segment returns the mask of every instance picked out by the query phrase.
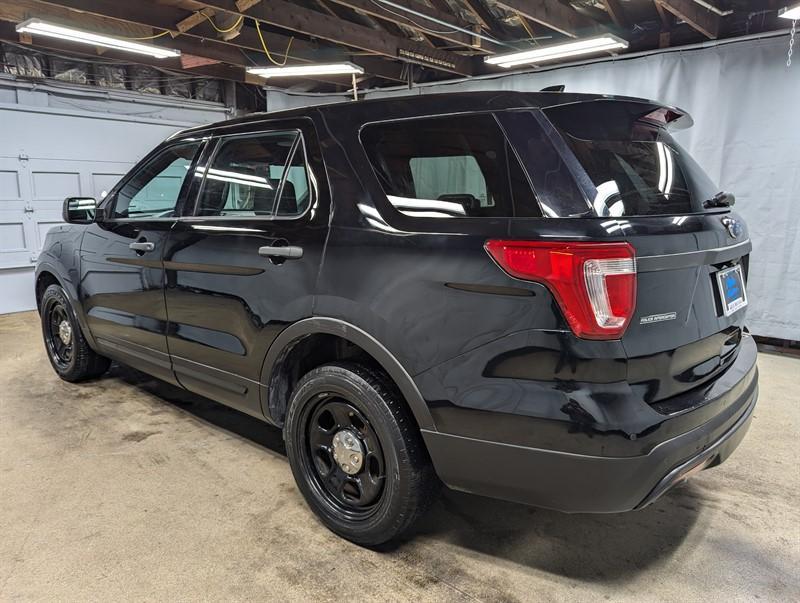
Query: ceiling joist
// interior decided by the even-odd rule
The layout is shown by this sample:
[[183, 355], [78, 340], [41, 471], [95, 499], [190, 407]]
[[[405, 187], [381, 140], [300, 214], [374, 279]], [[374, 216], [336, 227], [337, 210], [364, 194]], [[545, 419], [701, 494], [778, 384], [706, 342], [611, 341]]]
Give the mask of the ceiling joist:
[[691, 27], [710, 39], [716, 39], [719, 35], [721, 17], [701, 6], [692, 0], [656, 0], [657, 4], [691, 26]]
[[[333, 0], [133, 0], [0, 0], [0, 34], [7, 40], [38, 47], [72, 51], [83, 56], [119, 57], [127, 63], [151, 64], [210, 77], [263, 85], [264, 80], [247, 73], [247, 67], [352, 61], [366, 71], [358, 80], [369, 86], [381, 85], [381, 80], [407, 84], [496, 71], [477, 56], [527, 48], [546, 35], [558, 43], [565, 36], [578, 39], [608, 33], [638, 31], [632, 42], [635, 50], [669, 47], [751, 30], [768, 31], [778, 28], [775, 0], [757, 0], [775, 15], [752, 24], [748, 11], [737, 4], [723, 16], [697, 0], [651, 0], [649, 10], [642, 11], [626, 0], [583, 2], [560, 0]], [[152, 60], [71, 42], [46, 40], [42, 35], [22, 37], [9, 31], [13, 25], [34, 17], [77, 28], [182, 51], [179, 59]], [[338, 76], [313, 76], [302, 80], [272, 79], [269, 84], [327, 91], [347, 89], [350, 79]], [[654, 6], [659, 10], [661, 28], [653, 28]]]
[[348, 46], [379, 55], [424, 64], [428, 67], [461, 75], [473, 75], [472, 63], [469, 58], [452, 52], [438, 50], [418, 42], [385, 34], [365, 26], [338, 19], [326, 14], [301, 7], [284, 0], [271, 0], [264, 2], [257, 0], [203, 0], [200, 4], [218, 10], [253, 18], [263, 23], [323, 40]]
[[470, 25], [458, 19], [452, 12], [446, 13], [414, 0], [406, 0], [401, 4], [419, 14], [407, 13], [397, 8], [384, 4], [379, 0], [330, 0], [335, 3], [379, 19], [406, 26], [431, 36], [439, 38], [454, 44], [470, 47], [481, 46], [487, 50], [492, 51], [500, 50], [498, 46], [485, 41], [481, 44], [476, 44], [476, 37], [446, 26], [446, 22], [466, 30]]
[[604, 32], [605, 28], [601, 27], [598, 23], [584, 16], [573, 9], [555, 0], [497, 0], [498, 5], [508, 10], [515, 12], [528, 19], [573, 38], [586, 35], [590, 35]]
[[[34, 14], [43, 18], [52, 18], [63, 23], [81, 23], [91, 30], [112, 35], [144, 36], [155, 30], [177, 30], [176, 24], [194, 13], [161, 4], [156, 10], [141, 3], [124, 5], [114, 0], [16, 0], [13, 4], [0, 3], [0, 19], [19, 22]], [[210, 58], [234, 65], [249, 66], [267, 64], [258, 34], [250, 28], [233, 40], [227, 41], [218, 39], [212, 25], [204, 21], [173, 40], [168, 36], [152, 40], [153, 44], [178, 49], [182, 52]], [[288, 60], [296, 62], [319, 62], [321, 57], [328, 56], [330, 60], [343, 60], [349, 57], [342, 51], [322, 48], [319, 44], [298, 39], [293, 39]], [[266, 44], [275, 58], [281, 61], [292, 37], [262, 30]], [[405, 82], [401, 66], [387, 61], [372, 64], [370, 73], [392, 81]], [[253, 83], [263, 83], [262, 79], [250, 76]], [[330, 81], [323, 78], [311, 78], [321, 81]], [[356, 57], [352, 61], [358, 63], [360, 58]]]
[[625, 30], [630, 29], [630, 23], [621, 4], [620, 0], [601, 0], [606, 11], [609, 15], [616, 26]]

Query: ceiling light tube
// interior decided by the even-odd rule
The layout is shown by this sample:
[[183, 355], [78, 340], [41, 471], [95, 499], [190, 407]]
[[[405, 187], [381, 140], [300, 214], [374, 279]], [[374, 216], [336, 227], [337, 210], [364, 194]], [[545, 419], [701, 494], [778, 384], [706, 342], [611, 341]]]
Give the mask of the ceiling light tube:
[[147, 55], [157, 58], [178, 57], [181, 51], [131, 41], [94, 33], [50, 23], [35, 18], [24, 21], [16, 26], [16, 32], [51, 37], [71, 41]]
[[278, 67], [251, 67], [247, 68], [247, 72], [264, 78], [279, 77], [307, 77], [315, 75], [323, 75], [364, 74], [364, 68], [349, 62], [343, 63], [313, 64]]
[[529, 50], [486, 57], [484, 62], [506, 68], [527, 64], [538, 63], [569, 57], [612, 50], [629, 48], [628, 42], [616, 36], [608, 34], [602, 36], [558, 44], [539, 47]]
[[800, 20], [800, 3], [795, 3], [779, 10], [778, 15], [779, 17], [791, 20]]

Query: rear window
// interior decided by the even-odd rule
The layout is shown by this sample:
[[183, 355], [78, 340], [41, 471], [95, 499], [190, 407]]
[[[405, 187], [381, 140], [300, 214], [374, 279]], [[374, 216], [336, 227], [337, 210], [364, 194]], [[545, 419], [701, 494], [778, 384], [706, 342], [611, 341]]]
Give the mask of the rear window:
[[701, 168], [665, 129], [643, 120], [654, 109], [650, 104], [606, 101], [568, 105], [547, 109], [545, 113], [558, 130], [588, 178], [589, 189], [587, 193], [595, 214], [599, 216], [634, 216], [696, 213], [704, 211], [703, 202], [713, 197], [719, 190]]
[[491, 114], [425, 118], [367, 125], [362, 131], [361, 140], [380, 183], [389, 200], [398, 211], [409, 216], [431, 218], [541, 216], [541, 211], [524, 172], [498, 124]]

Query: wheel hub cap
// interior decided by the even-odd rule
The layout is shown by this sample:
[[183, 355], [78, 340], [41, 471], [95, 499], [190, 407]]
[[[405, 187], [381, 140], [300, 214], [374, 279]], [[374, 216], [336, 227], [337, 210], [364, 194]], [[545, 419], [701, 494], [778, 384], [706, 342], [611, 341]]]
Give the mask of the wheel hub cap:
[[360, 440], [352, 430], [344, 429], [336, 433], [333, 438], [333, 455], [334, 459], [344, 472], [349, 475], [353, 475], [359, 472], [363, 466], [364, 456], [364, 449]]
[[71, 341], [72, 333], [72, 328], [68, 321], [62, 320], [59, 325], [58, 330], [59, 339], [60, 338], [64, 345], [69, 345]]

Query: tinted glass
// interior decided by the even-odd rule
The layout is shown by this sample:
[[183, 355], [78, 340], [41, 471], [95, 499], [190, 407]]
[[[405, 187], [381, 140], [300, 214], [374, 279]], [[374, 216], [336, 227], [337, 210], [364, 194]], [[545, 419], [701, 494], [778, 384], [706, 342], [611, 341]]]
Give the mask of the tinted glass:
[[627, 107], [628, 103], [587, 103], [586, 107], [575, 105], [546, 111], [593, 185], [592, 206], [597, 216], [627, 216], [684, 214], [703, 211], [703, 202], [713, 197], [719, 190], [690, 156], [665, 129], [647, 121], [652, 109], [649, 105], [639, 105], [639, 115]]
[[311, 195], [311, 190], [309, 185], [304, 146], [299, 140], [291, 160], [287, 166], [280, 168], [284, 179], [280, 195], [280, 199], [276, 209], [276, 216], [290, 216], [303, 214], [309, 206]]
[[197, 215], [212, 216], [272, 216], [276, 211], [283, 216], [297, 215], [303, 212], [309, 201], [309, 193], [304, 155], [300, 136], [295, 132], [286, 132], [244, 137], [233, 137], [222, 141], [209, 168], [197, 170], [200, 177], [205, 172], [206, 177], [196, 211]]
[[114, 218], [148, 219], [173, 216], [187, 174], [200, 145], [199, 141], [172, 146], [160, 153], [130, 178], [117, 194], [113, 214]]
[[368, 125], [362, 132], [362, 142], [380, 183], [393, 206], [405, 215], [431, 218], [540, 216], [541, 212], [517, 159], [492, 115], [476, 115], [417, 119]]

